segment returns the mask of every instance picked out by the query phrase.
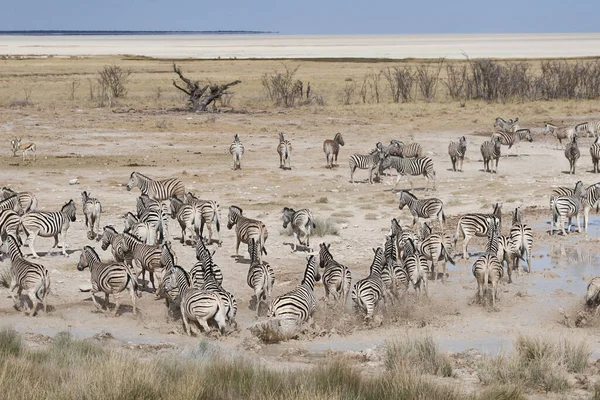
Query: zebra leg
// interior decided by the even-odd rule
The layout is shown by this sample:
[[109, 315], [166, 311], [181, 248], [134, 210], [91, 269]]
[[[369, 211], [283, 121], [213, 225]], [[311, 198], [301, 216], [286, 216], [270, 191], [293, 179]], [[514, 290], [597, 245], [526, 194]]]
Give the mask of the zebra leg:
[[34, 243], [38, 233], [36, 230], [35, 232], [31, 232], [30, 237], [29, 247], [32, 252], [32, 258], [39, 258], [39, 256], [36, 252], [34, 248]]
[[115, 306], [113, 314], [114, 317], [116, 317], [120, 306], [120, 302], [119, 293], [114, 293], [116, 294], [113, 294], [115, 301]]
[[105, 292], [105, 297], [104, 301], [105, 309], [105, 313], [107, 313], [107, 315], [110, 311], [110, 305], [109, 298], [109, 294]]
[[[132, 281], [131, 280], [129, 289], [132, 302], [132, 311], [134, 316], [138, 315], [137, 314], [136, 307], [136, 296], [134, 286], [134, 282]], [[168, 304], [168, 306], [170, 310], [170, 306]]]
[[[239, 257], [239, 250], [240, 240], [239, 235], [238, 237], [236, 233], [236, 252], [235, 256], [238, 257]], [[261, 251], [259, 251], [259, 256], [261, 253]]]
[[103, 308], [97, 301], [95, 294], [97, 292], [92, 291], [91, 294], [92, 299], [94, 306], [98, 309], [102, 310]]
[[354, 184], [353, 175], [356, 168], [350, 167], [351, 179], [351, 183]]
[[208, 242], [209, 244], [212, 243], [213, 230], [212, 229], [212, 223], [207, 223], [208, 237]]
[[463, 241], [463, 259], [467, 260], [469, 259], [469, 255], [467, 251], [467, 247], [469, 242], [470, 242], [471, 238], [470, 235], [468, 238], [465, 234], [465, 237]]
[[9, 291], [15, 307], [18, 311], [21, 311], [20, 300], [20, 289], [19, 292], [18, 300], [17, 302], [17, 297], [15, 297], [14, 290], [17, 286], [16, 277], [13, 276], [11, 282]]
[[149, 273], [150, 281], [152, 284], [152, 286], [155, 293], [156, 291], [156, 289], [154, 276], [154, 272], [149, 270]]
[[[300, 242], [301, 245], [301, 243], [299, 237], [299, 236], [294, 230], [293, 235], [294, 239], [292, 243], [292, 252], [294, 252], [298, 249], [297, 248], [296, 242]], [[259, 253], [261, 252], [259, 249]]]
[[191, 332], [190, 325], [188, 319], [188, 317], [185, 311], [185, 306], [184, 301], [181, 301], [180, 308], [181, 315], [183, 322], [185, 330], [188, 336], [191, 336]]
[[65, 231], [63, 232], [61, 232], [60, 237], [61, 235], [61, 240], [62, 254], [66, 257], [68, 257], [68, 255], [66, 252], [66, 246], [67, 248], [66, 242], [66, 238], [67, 232]]

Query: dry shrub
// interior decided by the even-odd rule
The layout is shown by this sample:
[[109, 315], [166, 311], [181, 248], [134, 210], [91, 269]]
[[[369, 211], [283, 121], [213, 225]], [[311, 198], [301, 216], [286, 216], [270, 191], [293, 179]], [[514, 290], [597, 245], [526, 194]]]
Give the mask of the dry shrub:
[[437, 66], [431, 66], [431, 64], [426, 64], [417, 66], [415, 76], [419, 90], [424, 99], [428, 102], [434, 101], [436, 95], [439, 77], [444, 61], [442, 59]]
[[386, 78], [392, 99], [394, 103], [398, 103], [401, 99], [403, 103], [412, 101], [413, 97], [412, 93], [415, 79], [415, 74], [412, 68], [407, 66], [401, 67], [389, 67], [381, 71], [382, 75]]
[[352, 104], [355, 91], [356, 91], [356, 84], [354, 83], [349, 83], [351, 84], [346, 84], [345, 86], [338, 95], [339, 102], [344, 105], [348, 105]]
[[132, 70], [126, 70], [116, 65], [105, 65], [102, 70], [99, 71], [97, 81], [101, 88], [101, 90], [109, 92], [114, 99], [123, 97], [127, 94], [127, 90], [126, 86], [129, 80]]
[[262, 86], [265, 91], [268, 98], [278, 106], [293, 107], [303, 96], [303, 82], [295, 78], [296, 73], [300, 66], [299, 65], [292, 69], [283, 63], [284, 72], [279, 72], [276, 70], [269, 74], [265, 73], [261, 79]]
[[379, 103], [381, 96], [379, 85], [382, 73], [382, 71], [376, 72], [372, 70], [364, 75], [359, 92], [363, 104], [370, 103]]

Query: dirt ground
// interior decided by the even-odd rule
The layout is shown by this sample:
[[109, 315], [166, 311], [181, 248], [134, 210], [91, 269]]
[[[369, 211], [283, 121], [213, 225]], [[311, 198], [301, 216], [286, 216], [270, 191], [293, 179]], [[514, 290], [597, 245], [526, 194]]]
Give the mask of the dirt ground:
[[[469, 102], [465, 110], [456, 104], [391, 105], [252, 110], [242, 113], [194, 114], [146, 107], [122, 113], [106, 108], [53, 106], [40, 100], [40, 106], [0, 108], [0, 125], [5, 149], [0, 156], [1, 185], [37, 194], [40, 210], [57, 210], [71, 198], [77, 202], [78, 214], [68, 233], [69, 257], [45, 254], [52, 245], [52, 239], [37, 238], [36, 248], [52, 278], [49, 313], [27, 318], [14, 309], [7, 289], [0, 289], [0, 325], [13, 327], [33, 338], [66, 330], [81, 338], [109, 332], [119, 343], [134, 345], [167, 343], [179, 349], [196, 346], [200, 338], [186, 336], [179, 321], [168, 321], [165, 304], [146, 292], [138, 303], [139, 313], [135, 318], [125, 295], [120, 315], [114, 319], [95, 311], [89, 295], [78, 289], [89, 284], [89, 271], [76, 271], [81, 247], [92, 244], [106, 261], [112, 254], [86, 238], [79, 193], [86, 189], [103, 204], [102, 226], [111, 224], [121, 230], [123, 214], [134, 209], [139, 190], [125, 191], [130, 172], [138, 171], [154, 178], [180, 177], [188, 190], [220, 204], [222, 245], [216, 251], [215, 260], [224, 273], [224, 287], [237, 297], [239, 330], [224, 337], [210, 336], [220, 347], [283, 366], [310, 364], [335, 352], [364, 352], [390, 339], [412, 335], [431, 335], [443, 351], [460, 352], [473, 348], [491, 354], [509, 350], [516, 334], [560, 336], [589, 342], [593, 359], [600, 356], [600, 338], [596, 329], [569, 327], [560, 309], [571, 315], [582, 306], [587, 283], [597, 270], [598, 221], [593, 217], [589, 235], [549, 236], [548, 198], [554, 186], [572, 186], [581, 179], [586, 186], [599, 180], [591, 171], [592, 164], [588, 149], [591, 138], [583, 139], [576, 177], [567, 174], [568, 162], [552, 137], [542, 135], [544, 118], [569, 122], [600, 118], [599, 102], [492, 105]], [[333, 310], [320, 299], [314, 324], [296, 340], [273, 345], [260, 344], [248, 329], [258, 323], [248, 305], [252, 293], [246, 282], [248, 258], [235, 262], [235, 233], [226, 229], [228, 206], [239, 205], [247, 216], [260, 219], [269, 227], [266, 259], [276, 271], [275, 296], [284, 293], [299, 283], [306, 264], [306, 252], [291, 253], [290, 238], [282, 230], [281, 213], [282, 207], [309, 208], [317, 218], [334, 218], [340, 235], [311, 238], [315, 249], [322, 242], [330, 243], [333, 256], [352, 269], [353, 281], [367, 275], [373, 247], [382, 246], [392, 218], [397, 218], [405, 225], [412, 223], [408, 210], [398, 210], [397, 195], [392, 192], [395, 177], [385, 176], [382, 183], [369, 185], [366, 171], [356, 171], [357, 184], [349, 183], [348, 155], [367, 152], [379, 141], [387, 143], [392, 139], [418, 141], [435, 164], [437, 191], [424, 192], [424, 178], [413, 178], [416, 196], [442, 198], [450, 232], [455, 231], [457, 218], [466, 212], [490, 212], [494, 202], [503, 202], [504, 230], [508, 229], [513, 207], [524, 206], [526, 222], [535, 229], [533, 273], [516, 276], [513, 284], [502, 283], [497, 313], [473, 303], [477, 285], [470, 271], [474, 257], [469, 261], [458, 260], [446, 283], [429, 282], [429, 300], [409, 298], [401, 313], [389, 312], [373, 326], [364, 326], [350, 308]], [[521, 126], [533, 129], [534, 142], [519, 144], [520, 155], [501, 158], [498, 175], [483, 172], [479, 146], [490, 137], [494, 116], [520, 117]], [[340, 149], [339, 167], [327, 170], [321, 144], [337, 132], [342, 132], [346, 145]], [[453, 172], [447, 152], [448, 142], [466, 135], [468, 146], [463, 172]], [[37, 162], [11, 157], [8, 142], [15, 135], [37, 144]], [[281, 171], [276, 148], [280, 131], [293, 143], [292, 170]], [[246, 147], [241, 171], [233, 171], [228, 148], [235, 132]], [[179, 264], [189, 269], [195, 263], [194, 249], [173, 241]], [[481, 251], [486, 239], [476, 237], [468, 248], [472, 254]], [[181, 233], [173, 220], [169, 229], [177, 240]], [[315, 288], [319, 299], [325, 296], [321, 283]], [[456, 378], [460, 384], [470, 385], [469, 377]], [[156, 129], [155, 121], [165, 121], [165, 129]], [[398, 188], [409, 188], [404, 178]], [[75, 177], [80, 185], [68, 184]]]

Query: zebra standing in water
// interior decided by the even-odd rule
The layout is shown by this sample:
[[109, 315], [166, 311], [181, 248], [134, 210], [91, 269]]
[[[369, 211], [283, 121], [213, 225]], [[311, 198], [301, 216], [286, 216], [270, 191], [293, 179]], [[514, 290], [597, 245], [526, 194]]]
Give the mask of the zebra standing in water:
[[[480, 150], [482, 155], [484, 166], [485, 172], [492, 172], [497, 174], [498, 167], [498, 163], [501, 155], [501, 141], [500, 137], [496, 136], [490, 141], [486, 141], [481, 145]], [[490, 162], [493, 168], [493, 160], [496, 160], [495, 170], [490, 171]]]
[[492, 136], [492, 140], [496, 137], [500, 138], [501, 145], [508, 146], [508, 150], [505, 157], [508, 157], [510, 149], [515, 146], [516, 151], [518, 157], [519, 155], [518, 146], [521, 140], [526, 140], [531, 143], [533, 140], [531, 133], [529, 129], [521, 129], [513, 131], [508, 131], [501, 129], [496, 129]]
[[251, 238], [248, 247], [251, 261], [247, 276], [247, 285], [254, 290], [254, 296], [256, 300], [256, 317], [259, 317], [260, 305], [262, 303], [268, 305], [275, 279], [274, 271], [268, 263], [259, 261], [258, 256], [259, 251], [258, 246], [254, 238]]
[[582, 202], [586, 195], [582, 182], [578, 181], [575, 187], [574, 193], [571, 195], [551, 197], [551, 206], [553, 217], [552, 221], [551, 234], [554, 235], [554, 226], [558, 229], [559, 225], [563, 235], [566, 235], [563, 218], [568, 218], [568, 230], [570, 231], [571, 222], [573, 217], [576, 217], [578, 232], [581, 232], [581, 229], [579, 215], [583, 209]]
[[334, 259], [330, 252], [330, 248], [331, 244], [327, 245], [324, 243], [320, 243], [319, 260], [319, 267], [323, 269], [322, 277], [322, 281], [325, 291], [325, 295], [329, 300], [330, 293], [334, 300], [341, 300], [344, 305], [347, 303], [347, 299], [351, 288], [351, 273], [350, 269], [334, 260]]
[[564, 153], [570, 164], [570, 168], [569, 173], [571, 174], [575, 174], [577, 160], [580, 158], [580, 151], [577, 142], [578, 135], [575, 133], [572, 137], [571, 142], [566, 145]]
[[558, 126], [547, 122], [545, 125], [544, 135], [549, 133], [557, 138], [558, 143], [556, 147], [558, 150], [558, 144], [562, 145], [562, 139], [566, 139], [571, 142], [573, 136], [575, 133], [575, 127], [571, 126], [558, 127]]
[[36, 211], [38, 203], [36, 196], [31, 192], [16, 192], [8, 188], [3, 187], [1, 193], [0, 200], [8, 198], [13, 195], [17, 195], [20, 203], [21, 203], [21, 207], [24, 213], [27, 213], [32, 211]]
[[525, 255], [528, 268], [528, 273], [532, 273], [531, 260], [531, 255], [533, 243], [533, 235], [531, 227], [530, 227], [522, 222], [522, 212], [519, 206], [514, 210], [512, 225], [509, 236], [519, 256], [514, 259], [516, 269], [518, 270], [519, 266], [519, 259]]
[[419, 223], [419, 218], [430, 219], [436, 218], [439, 221], [442, 231], [444, 230], [444, 224], [446, 219], [443, 210], [443, 202], [439, 199], [435, 198], [423, 199], [417, 199], [417, 197], [408, 191], [402, 190], [399, 196], [399, 209], [402, 210], [406, 206], [408, 207], [413, 219], [413, 226]]
[[[295, 238], [301, 246], [307, 247], [309, 252], [313, 250], [310, 249], [310, 236], [312, 229], [316, 229], [316, 225], [312, 216], [312, 213], [307, 209], [303, 209], [296, 211], [292, 208], [284, 207], [282, 212], [283, 228], [286, 229], [291, 224], [292, 231]], [[293, 251], [296, 251], [298, 245], [296, 243], [292, 243]]]
[[345, 144], [341, 133], [337, 133], [332, 141], [329, 139], [324, 141], [323, 146], [323, 150], [325, 154], [326, 158], [327, 168], [332, 168], [337, 165], [337, 160], [340, 146], [344, 146]]
[[88, 192], [84, 191], [80, 194], [82, 195], [83, 213], [84, 214], [86, 227], [88, 227], [89, 231], [87, 236], [89, 240], [93, 240], [96, 236], [95, 227], [100, 232], [100, 216], [102, 211], [102, 207], [100, 202], [98, 199], [89, 197]]
[[[10, 272], [11, 278], [9, 290], [17, 310], [22, 309], [13, 292], [17, 287], [19, 299], [24, 290], [32, 303], [32, 316], [36, 316], [38, 303], [42, 303], [44, 312], [47, 312], [47, 306], [46, 299], [50, 289], [50, 277], [47, 269], [42, 265], [30, 262], [24, 258], [16, 238], [9, 234], [3, 244], [3, 252], [9, 255], [11, 261]], [[25, 313], [29, 314], [29, 308], [27, 303], [25, 303], [26, 307]]]
[[241, 159], [244, 152], [244, 147], [239, 138], [238, 134], [235, 133], [234, 140], [230, 146], [229, 151], [233, 158], [233, 170], [241, 169]]
[[460, 163], [460, 168], [459, 166], [458, 171], [463, 172], [463, 163], [467, 148], [467, 141], [465, 136], [462, 136], [458, 142], [451, 141], [448, 148], [448, 153], [451, 159], [453, 171], [457, 172], [458, 163]]
[[76, 206], [72, 199], [63, 206], [59, 212], [43, 212], [39, 211], [28, 213], [21, 218], [21, 224], [29, 240], [29, 246], [32, 252], [33, 258], [39, 258], [34, 248], [34, 243], [37, 236], [46, 237], [54, 237], [55, 241], [52, 251], [58, 246], [60, 235], [61, 241], [62, 252], [64, 256], [69, 256], [66, 252], [66, 238], [67, 232], [70, 226], [70, 222], [75, 222], [76, 218]]
[[258, 244], [261, 250], [259, 253], [259, 259], [262, 263], [262, 254], [268, 255], [267, 254], [265, 243], [268, 237], [268, 231], [264, 223], [260, 221], [244, 217], [242, 209], [236, 206], [230, 206], [229, 211], [227, 228], [231, 230], [235, 224], [236, 228], [236, 257], [239, 257], [239, 247], [240, 243], [248, 244], [250, 239], [254, 237]]
[[498, 220], [498, 229], [501, 230], [501, 216], [502, 203], [496, 203], [494, 206], [493, 213], [491, 214], [474, 213], [466, 214], [458, 220], [457, 229], [454, 239], [454, 247], [461, 235], [464, 237], [463, 246], [463, 258], [468, 260], [469, 256], [467, 247], [471, 239], [476, 236], [480, 237], [487, 236], [489, 231], [494, 223]]
[[312, 255], [307, 258], [307, 263], [303, 278], [300, 285], [293, 290], [277, 297], [271, 302], [267, 316], [276, 319], [280, 327], [295, 329], [301, 324], [308, 321], [312, 316], [316, 308], [316, 300], [314, 292], [314, 288], [315, 282], [320, 280], [320, 275], [316, 263], [315, 256]]
[[383, 158], [383, 152], [382, 148], [378, 147], [367, 155], [355, 154], [351, 155], [349, 159], [349, 163], [351, 178], [351, 183], [355, 183], [354, 182], [353, 176], [356, 169], [369, 169], [369, 183], [373, 185], [373, 173], [377, 173], [379, 169], [381, 162]]
[[376, 308], [381, 301], [385, 302], [384, 287], [381, 277], [383, 262], [383, 249], [380, 247], [374, 250], [374, 258], [370, 268], [370, 273], [368, 277], [357, 281], [354, 285], [352, 291], [352, 299], [358, 308], [365, 313], [365, 321], [368, 321], [372, 319]]
[[430, 179], [433, 181], [433, 190], [436, 190], [436, 182], [435, 184], [436, 176], [432, 159], [428, 157], [424, 157], [411, 159], [394, 156], [386, 154], [381, 164], [381, 171], [390, 168], [397, 170], [397, 178], [393, 190], [395, 190], [403, 175], [406, 176], [412, 190], [414, 187], [412, 181], [410, 180], [410, 176], [417, 176], [421, 175], [425, 177], [427, 181], [426, 191], [427, 189], [428, 191]]
[[290, 158], [291, 158], [292, 146], [290, 141], [285, 139], [283, 133], [279, 133], [279, 143], [277, 147], [277, 151], [279, 155], [280, 161], [280, 169], [291, 169]]
[[172, 197], [176, 197], [184, 201], [185, 192], [185, 188], [182, 182], [177, 178], [173, 178], [162, 180], [154, 180], [138, 172], [133, 171], [130, 176], [130, 179], [126, 186], [127, 191], [131, 191], [133, 187], [137, 187], [140, 189], [141, 193], [147, 195], [150, 199], [158, 201], [163, 201]]
[[599, 164], [600, 158], [600, 133], [596, 133], [595, 135], [595, 139], [594, 143], [590, 146], [590, 154], [592, 159], [593, 165], [593, 172], [596, 173], [600, 172]]
[[485, 253], [477, 259], [472, 268], [473, 274], [477, 281], [478, 286], [477, 297], [480, 303], [483, 297], [484, 305], [487, 301], [488, 284], [492, 284], [492, 306], [496, 310], [496, 303], [498, 283], [502, 279], [504, 272], [502, 264], [497, 258], [498, 248], [498, 242], [500, 227], [496, 219], [488, 231], [488, 242], [486, 246]]
[[105, 296], [104, 306], [109, 313], [109, 295], [113, 294], [115, 301], [114, 315], [116, 316], [120, 305], [119, 297], [119, 293], [128, 288], [132, 299], [133, 315], [136, 316], [136, 297], [141, 297], [141, 293], [138, 290], [137, 280], [127, 266], [119, 262], [102, 263], [99, 256], [93, 248], [89, 246], [85, 246], [82, 251], [79, 262], [77, 266], [78, 271], [82, 271], [86, 268], [90, 268], [92, 289], [91, 295], [94, 305], [99, 309], [103, 309], [98, 303], [95, 294], [99, 292], [104, 292]]
[[222, 242], [220, 232], [220, 222], [221, 216], [219, 204], [213, 200], [202, 200], [198, 198], [189, 191], [186, 197], [187, 203], [196, 207], [200, 220], [196, 222], [196, 229], [198, 229], [198, 222], [199, 224], [199, 232], [197, 232], [198, 237], [202, 237], [205, 224], [208, 230], [209, 235], [208, 239], [209, 245], [212, 241], [213, 233], [212, 224], [215, 223], [218, 237], [218, 245], [221, 246]]

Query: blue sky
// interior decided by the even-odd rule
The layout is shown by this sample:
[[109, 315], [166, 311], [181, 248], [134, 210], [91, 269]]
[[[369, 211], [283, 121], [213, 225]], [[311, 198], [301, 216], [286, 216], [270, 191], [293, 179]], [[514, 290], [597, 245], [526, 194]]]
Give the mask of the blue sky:
[[70, 0], [1, 0], [0, 30], [255, 30], [278, 31], [283, 34], [381, 34], [404, 33], [494, 33], [549, 32], [599, 32], [600, 0], [531, 0], [473, 1], [418, 0], [404, 1], [360, 0], [351, 2], [344, 0], [264, 1], [256, 0]]

